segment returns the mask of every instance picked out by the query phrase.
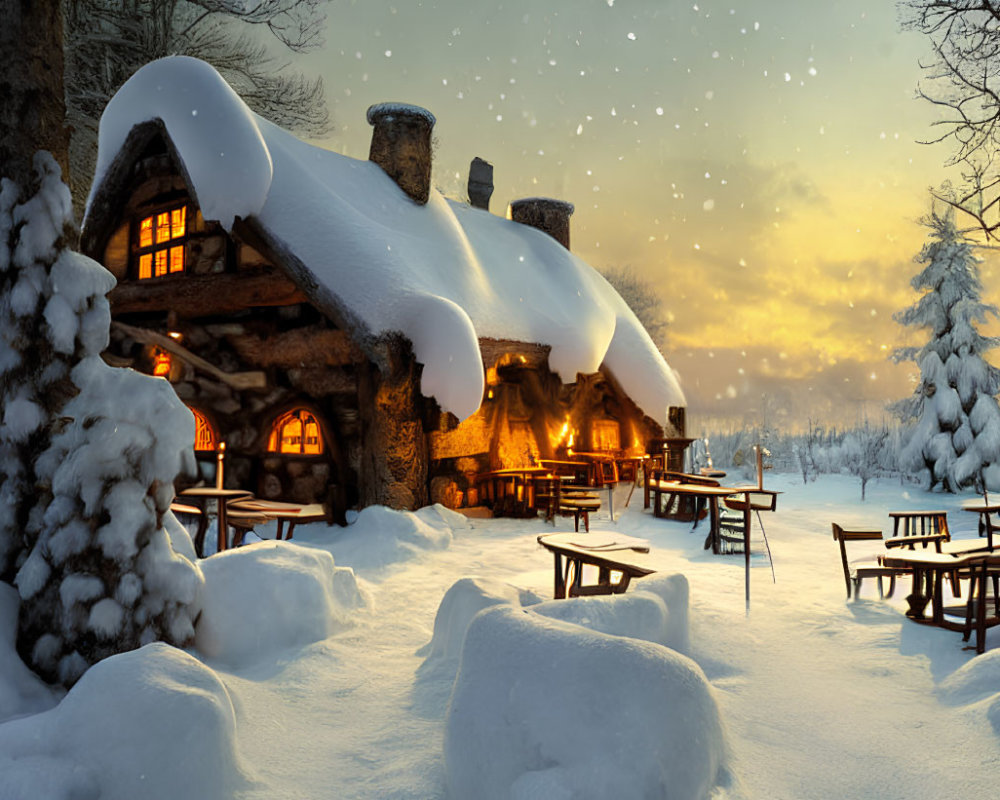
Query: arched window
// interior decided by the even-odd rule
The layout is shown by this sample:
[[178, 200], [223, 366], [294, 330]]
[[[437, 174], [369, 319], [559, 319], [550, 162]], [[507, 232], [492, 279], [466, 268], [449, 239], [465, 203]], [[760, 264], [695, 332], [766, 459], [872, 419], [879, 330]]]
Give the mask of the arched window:
[[199, 452], [204, 451], [215, 451], [217, 447], [218, 437], [213, 427], [204, 414], [196, 409], [190, 408], [194, 416], [195, 422], [195, 437], [194, 450]]
[[303, 408], [296, 408], [278, 417], [273, 424], [268, 442], [267, 452], [297, 455], [320, 455], [323, 451], [323, 441], [319, 424], [314, 414]]

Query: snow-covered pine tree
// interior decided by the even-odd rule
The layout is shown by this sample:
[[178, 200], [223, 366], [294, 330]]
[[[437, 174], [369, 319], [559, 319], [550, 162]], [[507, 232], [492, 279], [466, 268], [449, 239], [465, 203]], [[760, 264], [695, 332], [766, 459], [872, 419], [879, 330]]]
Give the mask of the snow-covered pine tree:
[[[44, 151], [34, 157], [38, 188], [32, 196], [7, 178], [0, 183], [0, 439], [0, 569], [5, 580], [13, 580], [22, 598], [17, 645], [24, 661], [47, 680], [70, 686], [95, 661], [157, 639], [183, 646], [192, 639], [201, 575], [196, 563], [174, 551], [167, 529], [174, 478], [192, 457], [194, 420], [166, 382], [108, 366], [98, 356], [109, 340], [110, 310], [105, 296], [115, 280], [101, 265], [64, 247], [73, 230], [70, 193], [53, 158]], [[179, 548], [193, 554], [189, 543], [177, 538]]]
[[905, 423], [913, 423], [900, 451], [899, 464], [904, 471], [919, 474], [926, 489], [939, 485], [952, 492], [977, 483], [991, 464], [1000, 464], [1000, 411], [995, 396], [1000, 388], [1000, 371], [985, 360], [985, 354], [999, 343], [996, 338], [981, 335], [976, 327], [998, 313], [998, 307], [981, 302], [982, 287], [973, 246], [956, 228], [953, 215], [932, 213], [924, 222], [931, 230], [930, 239], [915, 260], [926, 265], [910, 282], [915, 290], [924, 292], [916, 303], [893, 317], [902, 324], [930, 330], [930, 340], [922, 347], [898, 348], [893, 355], [894, 361], [914, 360], [920, 369], [920, 381], [913, 395], [893, 405], [893, 409]]

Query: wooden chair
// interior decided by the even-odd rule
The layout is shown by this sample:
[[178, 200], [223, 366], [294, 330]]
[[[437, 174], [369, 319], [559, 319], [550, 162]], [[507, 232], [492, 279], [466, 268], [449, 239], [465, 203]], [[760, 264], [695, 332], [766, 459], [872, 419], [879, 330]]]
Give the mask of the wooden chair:
[[[980, 563], [970, 570], [971, 579], [965, 613], [965, 626], [963, 630], [963, 641], [968, 641], [974, 630], [976, 634], [976, 652], [981, 655], [985, 650], [986, 628], [1000, 624], [1000, 556], [985, 556]], [[992, 601], [993, 611], [992, 616], [988, 612], [989, 601]], [[988, 593], [992, 586], [992, 596]]]
[[202, 509], [196, 506], [177, 502], [171, 502], [170, 509], [175, 515], [187, 516], [196, 518], [197, 526], [196, 532], [192, 540], [196, 554], [199, 558], [203, 557], [204, 540], [206, 533], [208, 521], [207, 516]]
[[[936, 511], [910, 511], [890, 512], [889, 516], [893, 521], [893, 538], [902, 537], [925, 537], [943, 534], [947, 542], [950, 538], [946, 511], [934, 510]], [[926, 540], [922, 546], [927, 547]]]
[[[852, 595], [852, 584], [854, 588], [853, 595], [856, 600], [859, 595], [862, 581], [866, 578], [877, 578], [880, 599], [894, 593], [896, 576], [909, 574], [909, 571], [901, 568], [887, 567], [868, 560], [861, 562], [849, 562], [846, 550], [846, 542], [851, 541], [874, 540], [883, 541], [883, 535], [881, 530], [846, 530], [836, 523], [832, 523], [833, 538], [839, 543], [848, 600]], [[886, 576], [890, 579], [888, 594], [883, 593], [883, 580]]]

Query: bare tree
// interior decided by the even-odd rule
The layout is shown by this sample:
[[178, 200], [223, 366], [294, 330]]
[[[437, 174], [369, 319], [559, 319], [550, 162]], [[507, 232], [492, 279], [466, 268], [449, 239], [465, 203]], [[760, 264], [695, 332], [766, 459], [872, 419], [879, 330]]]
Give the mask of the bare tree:
[[656, 346], [661, 350], [666, 346], [668, 322], [663, 306], [663, 300], [652, 283], [639, 274], [630, 266], [608, 267], [601, 271], [603, 275], [625, 301], [643, 326]]
[[918, 89], [918, 95], [942, 110], [942, 118], [934, 123], [936, 135], [926, 143], [946, 142], [952, 146], [952, 154], [947, 163], [960, 169], [961, 179], [957, 184], [947, 183], [934, 193], [940, 200], [972, 217], [988, 238], [1000, 238], [1000, 164], [998, 160], [1000, 124], [1000, 3], [995, 0], [900, 0], [904, 27], [925, 34], [931, 44], [932, 56], [922, 67], [926, 76]]
[[319, 136], [329, 131], [329, 118], [321, 78], [311, 79], [290, 69], [289, 64], [275, 56], [257, 31], [267, 31], [288, 53], [301, 54], [321, 45], [325, 17], [322, 8], [328, 0], [264, 0], [254, 3], [232, 0], [72, 0], [66, 4], [66, 96], [68, 119], [71, 129], [70, 179], [77, 211], [81, 210], [93, 173], [99, 119], [111, 95], [142, 65], [163, 56], [176, 54], [196, 57], [213, 64], [254, 111], [282, 126], [306, 136]]

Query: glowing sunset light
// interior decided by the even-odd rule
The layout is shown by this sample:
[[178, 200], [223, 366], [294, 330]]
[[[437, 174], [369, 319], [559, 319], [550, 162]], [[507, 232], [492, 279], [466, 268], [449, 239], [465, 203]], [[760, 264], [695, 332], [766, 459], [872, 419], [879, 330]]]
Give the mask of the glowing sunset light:
[[[309, 66], [324, 76], [336, 128], [326, 144], [353, 157], [367, 158], [370, 131], [363, 114], [369, 103], [398, 98], [425, 106], [437, 115], [434, 181], [449, 197], [463, 198], [470, 159], [478, 154], [495, 166], [491, 212], [503, 216], [511, 199], [542, 194], [576, 203], [571, 239], [574, 252], [597, 268], [629, 266], [656, 286], [670, 324], [665, 355], [682, 378], [691, 423], [702, 417], [753, 419], [765, 395], [790, 424], [806, 418], [853, 422], [862, 408], [879, 415], [885, 403], [908, 394], [911, 366], [894, 366], [886, 356], [909, 337], [891, 317], [915, 300], [909, 281], [927, 232], [917, 223], [931, 209], [927, 187], [948, 179], [945, 150], [915, 143], [928, 138], [934, 111], [913, 98], [928, 43], [915, 33], [900, 33], [894, 5], [852, 0], [836, 4], [756, 2], [752, 9], [711, 2], [688, 5], [602, 3], [584, 8], [570, 0], [510, 0], [471, 4], [450, 0], [419, 6], [376, 0], [352, 6], [329, 23], [326, 51], [310, 57]], [[984, 299], [995, 303], [1000, 285], [991, 265], [983, 264]]]

